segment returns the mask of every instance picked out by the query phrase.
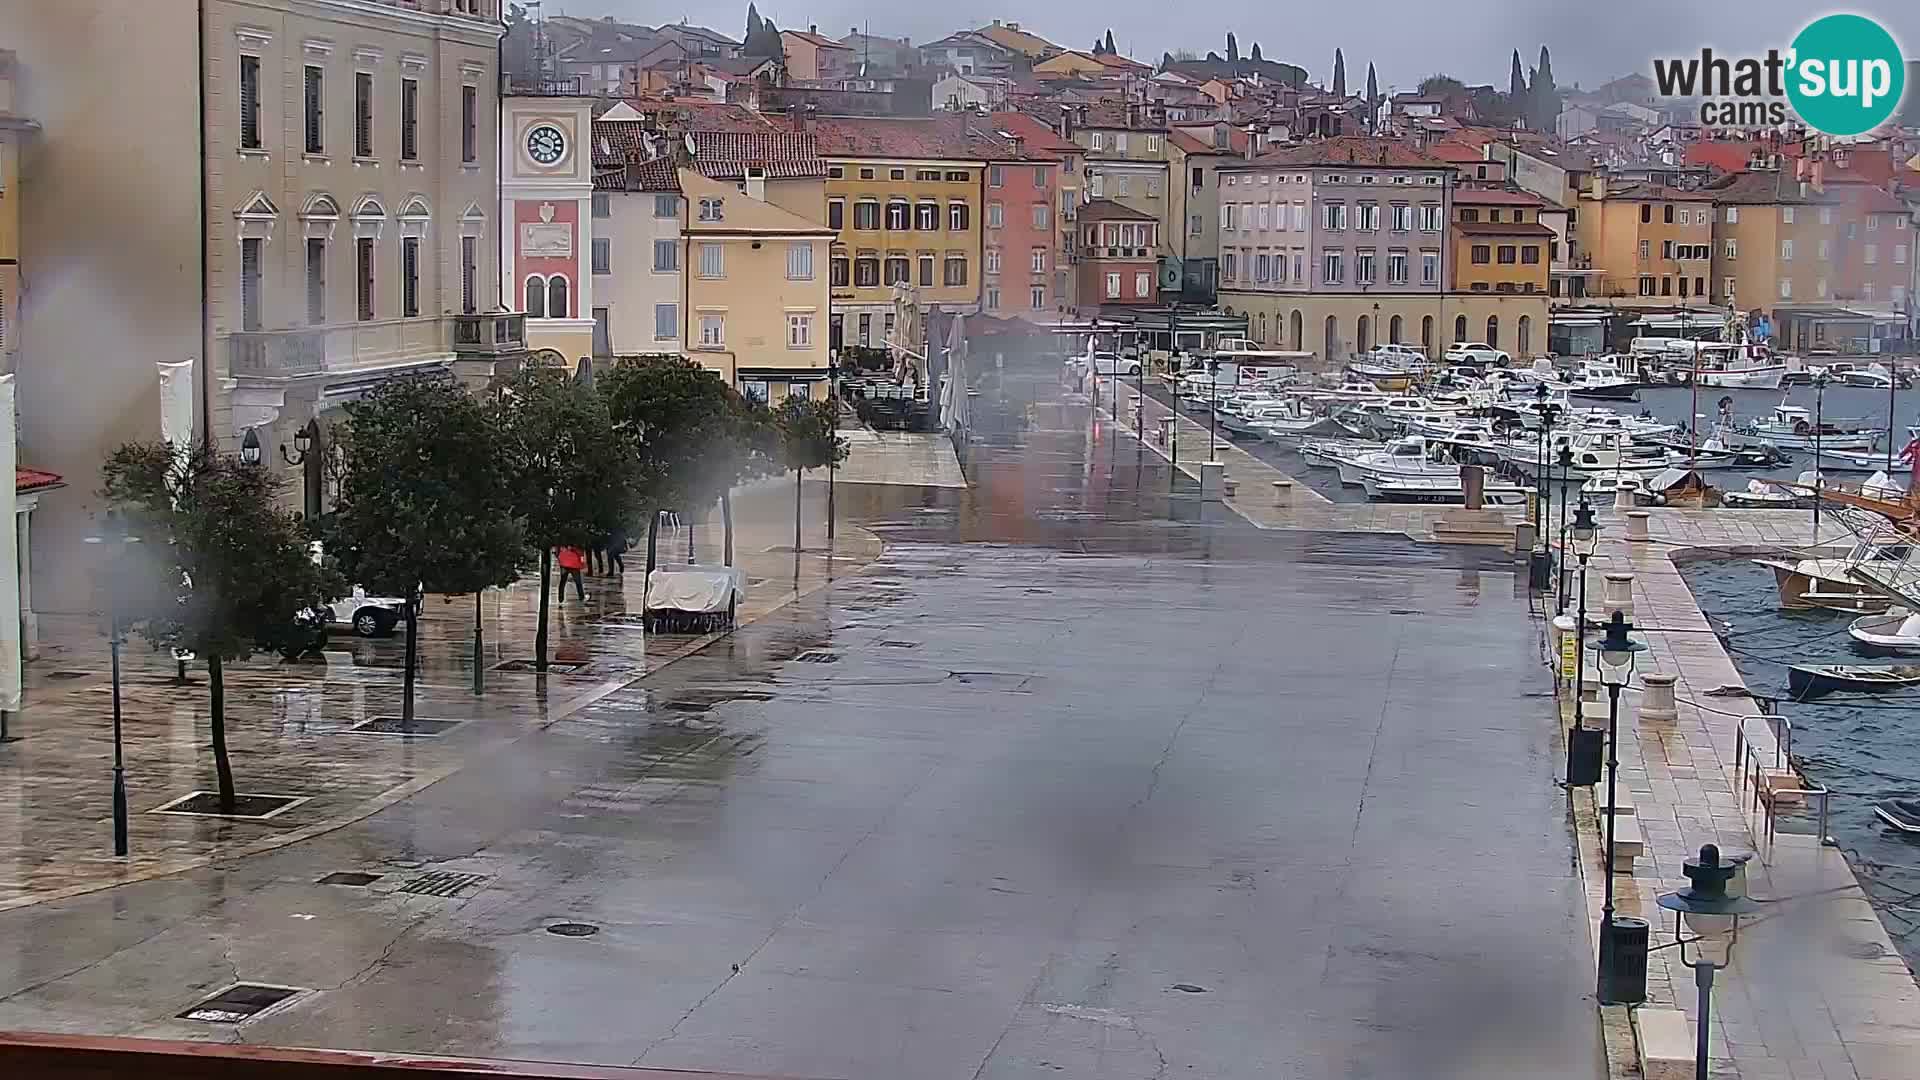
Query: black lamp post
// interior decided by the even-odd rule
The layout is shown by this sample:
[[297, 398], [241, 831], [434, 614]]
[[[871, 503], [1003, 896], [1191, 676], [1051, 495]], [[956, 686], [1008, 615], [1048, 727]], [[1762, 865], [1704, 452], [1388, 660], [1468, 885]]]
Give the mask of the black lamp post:
[[837, 351], [831, 351], [827, 368], [829, 387], [828, 401], [832, 409], [830, 424], [830, 448], [835, 451], [829, 454], [827, 469], [828, 478], [826, 524], [826, 535], [830, 548], [836, 535], [835, 516], [835, 477], [837, 450], [837, 430], [840, 402], [837, 389], [838, 361]]
[[[1556, 576], [1556, 614], [1564, 614], [1567, 606], [1565, 573], [1566, 565], [1565, 554], [1568, 543], [1568, 498], [1561, 499], [1560, 544], [1562, 552]], [[1573, 464], [1573, 455], [1570, 446], [1564, 445], [1560, 449], [1557, 461], [1562, 482], [1570, 482], [1570, 471]]]
[[[112, 803], [114, 855], [125, 858], [129, 852], [129, 818], [124, 773], [123, 740], [123, 718], [120, 673], [120, 648], [123, 641], [114, 589], [108, 589], [108, 627], [113, 729]], [[85, 537], [86, 544], [113, 545], [109, 557], [117, 562], [127, 545], [140, 542], [140, 537], [127, 533], [124, 521], [118, 513], [110, 510], [104, 516], [101, 534]]]
[[[1697, 1041], [1695, 1072], [1696, 1080], [1708, 1080], [1712, 988], [1716, 972], [1731, 965], [1742, 917], [1757, 910], [1757, 905], [1745, 897], [1728, 895], [1727, 887], [1739, 867], [1721, 862], [1718, 846], [1710, 844], [1702, 846], [1698, 858], [1686, 860], [1683, 872], [1690, 882], [1686, 889], [1660, 895], [1656, 902], [1663, 909], [1675, 912], [1674, 930], [1683, 965], [1693, 970], [1698, 991]], [[1693, 959], [1688, 960], [1688, 945], [1693, 946]]]
[[1583, 495], [1571, 529], [1572, 541], [1579, 563], [1579, 594], [1577, 610], [1576, 630], [1575, 725], [1579, 726], [1583, 720], [1584, 661], [1585, 651], [1584, 635], [1587, 622], [1587, 594], [1588, 562], [1597, 549], [1599, 531], [1592, 508]]
[[1831, 380], [1827, 371], [1823, 370], [1812, 379], [1816, 394], [1815, 420], [1813, 429], [1814, 471], [1813, 521], [1814, 539], [1817, 544], [1821, 513], [1822, 492], [1824, 485], [1821, 467], [1822, 461], [1822, 439], [1824, 390]]
[[294, 436], [295, 451], [291, 455], [283, 443], [279, 448], [282, 458], [288, 465], [303, 468], [303, 503], [305, 515], [309, 521], [317, 520], [321, 512], [321, 464], [324, 454], [323, 439], [317, 418], [312, 418]]
[[1215, 358], [1208, 359], [1209, 382], [1209, 462], [1217, 461], [1217, 453], [1215, 443], [1215, 427], [1217, 419], [1217, 398], [1219, 361]]
[[258, 465], [262, 459], [262, 448], [256, 429], [248, 428], [244, 435], [240, 452], [241, 461], [250, 466]]
[[1594, 644], [1600, 678], [1609, 692], [1609, 710], [1607, 744], [1607, 784], [1603, 913], [1601, 922], [1597, 992], [1601, 1003], [1618, 1003], [1615, 988], [1613, 960], [1616, 954], [1614, 907], [1614, 873], [1617, 777], [1618, 771], [1618, 718], [1620, 694], [1631, 678], [1636, 654], [1647, 647], [1629, 637], [1630, 625], [1621, 611], [1616, 610], [1607, 625], [1606, 634]]

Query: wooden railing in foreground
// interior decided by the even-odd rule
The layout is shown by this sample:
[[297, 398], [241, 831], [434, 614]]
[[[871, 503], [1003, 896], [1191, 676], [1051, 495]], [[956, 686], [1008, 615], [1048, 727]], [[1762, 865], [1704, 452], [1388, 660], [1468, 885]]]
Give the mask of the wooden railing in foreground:
[[627, 1067], [580, 1066], [550, 1063], [455, 1058], [375, 1052], [298, 1049], [100, 1036], [0, 1032], [0, 1076], [10, 1080], [345, 1080], [447, 1080], [464, 1077], [492, 1080], [774, 1080], [733, 1074]]

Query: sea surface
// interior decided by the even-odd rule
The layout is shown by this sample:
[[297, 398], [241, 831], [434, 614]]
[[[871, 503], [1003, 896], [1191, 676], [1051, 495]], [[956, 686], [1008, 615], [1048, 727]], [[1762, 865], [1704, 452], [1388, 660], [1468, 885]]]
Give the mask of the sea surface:
[[[1910, 899], [1920, 888], [1920, 837], [1893, 831], [1872, 814], [1873, 803], [1891, 797], [1920, 797], [1920, 688], [1875, 695], [1831, 694], [1809, 702], [1792, 702], [1786, 684], [1789, 663], [1891, 663], [1855, 654], [1845, 630], [1853, 616], [1836, 612], [1785, 612], [1779, 608], [1772, 572], [1744, 558], [1684, 563], [1682, 572], [1701, 609], [1719, 628], [1737, 669], [1753, 695], [1777, 699], [1777, 712], [1791, 724], [1792, 751], [1807, 778], [1832, 790], [1829, 830], [1880, 904], [1882, 920], [1911, 967], [1920, 964], [1920, 904]], [[1788, 831], [1813, 832], [1814, 822], [1804, 818], [1781, 826]], [[1735, 700], [1719, 707], [1738, 710], [1746, 703]]]

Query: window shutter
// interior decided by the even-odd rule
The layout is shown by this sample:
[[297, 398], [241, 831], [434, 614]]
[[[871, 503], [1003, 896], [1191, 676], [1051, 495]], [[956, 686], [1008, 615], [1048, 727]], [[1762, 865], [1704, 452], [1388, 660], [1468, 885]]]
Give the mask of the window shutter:
[[242, 55], [240, 59], [239, 80], [240, 84], [241, 142], [242, 147], [252, 149], [260, 147], [259, 104], [258, 94], [259, 90], [260, 57]]
[[305, 144], [307, 153], [315, 154], [324, 153], [323, 122], [323, 98], [324, 76], [320, 67], [306, 66], [304, 74], [305, 81], [304, 92]]

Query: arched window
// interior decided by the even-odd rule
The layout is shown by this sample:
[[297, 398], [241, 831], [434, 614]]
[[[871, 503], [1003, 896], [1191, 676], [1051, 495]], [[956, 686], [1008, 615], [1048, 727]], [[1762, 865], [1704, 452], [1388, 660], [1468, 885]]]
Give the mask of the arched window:
[[1423, 348], [1431, 355], [1433, 351], [1434, 316], [1423, 316], [1421, 334]]
[[1529, 355], [1531, 351], [1531, 323], [1530, 316], [1519, 316], [1517, 328], [1517, 350], [1523, 357]]
[[1454, 341], [1456, 345], [1467, 341], [1467, 317], [1463, 314], [1457, 316], [1454, 328]]
[[1290, 316], [1290, 330], [1293, 348], [1297, 350], [1304, 350], [1304, 339], [1303, 314], [1298, 310], [1294, 310]]
[[1263, 312], [1259, 316], [1259, 328], [1257, 336], [1257, 340], [1263, 343], [1267, 340], [1268, 314]]
[[525, 314], [531, 318], [546, 318], [546, 281], [541, 275], [529, 275], [525, 284], [525, 300], [524, 304]]
[[1497, 316], [1491, 315], [1487, 319], [1485, 344], [1493, 348], [1499, 348], [1499, 321]]
[[1368, 315], [1360, 315], [1357, 321], [1356, 350], [1362, 352], [1367, 351], [1370, 347], [1371, 323]]
[[568, 301], [568, 279], [562, 275], [555, 275], [547, 281], [547, 309], [549, 318], [567, 318], [571, 316]]
[[1340, 346], [1337, 327], [1337, 320], [1335, 316], [1330, 315], [1326, 317], [1324, 328], [1324, 339], [1325, 359], [1329, 362], [1334, 362], [1340, 359]]
[[1402, 316], [1396, 314], [1390, 319], [1389, 343], [1399, 345], [1402, 341], [1402, 329], [1403, 321]]

